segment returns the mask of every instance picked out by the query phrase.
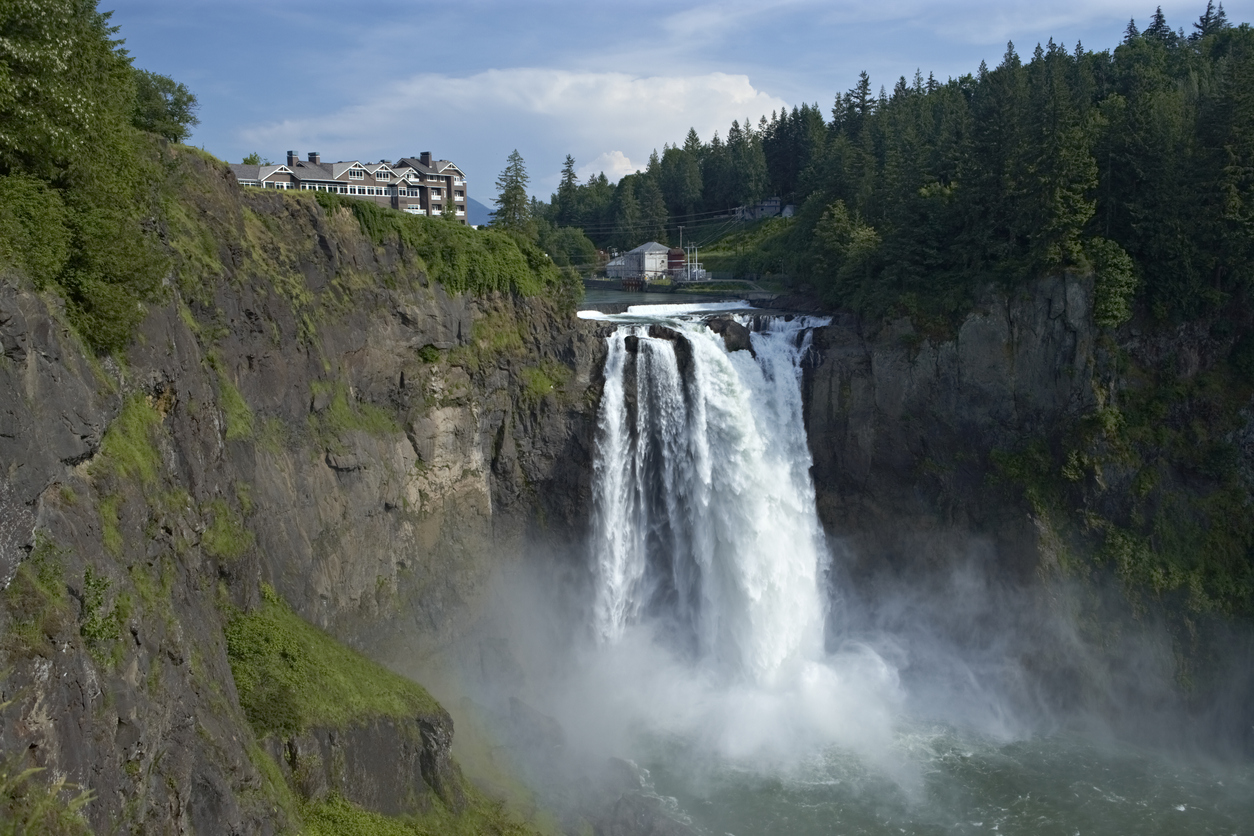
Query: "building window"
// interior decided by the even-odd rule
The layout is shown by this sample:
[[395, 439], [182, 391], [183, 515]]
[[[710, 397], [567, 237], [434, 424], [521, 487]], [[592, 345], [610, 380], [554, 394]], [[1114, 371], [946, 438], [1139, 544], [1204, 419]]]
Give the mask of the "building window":
[[431, 197], [437, 199], [442, 197], [442, 190], [438, 188], [432, 188], [431, 191]]
[[458, 198], [463, 198], [465, 193], [461, 190], [457, 190], [456, 192], [455, 190], [455, 197]]
[[375, 179], [385, 181], [391, 178], [390, 172], [380, 170], [375, 172]]
[[364, 178], [365, 171], [358, 169], [351, 169], [347, 172], [349, 177], [355, 179], [360, 179]]
[[438, 204], [432, 204], [431, 208], [433, 212], [437, 212], [441, 211], [441, 206]]

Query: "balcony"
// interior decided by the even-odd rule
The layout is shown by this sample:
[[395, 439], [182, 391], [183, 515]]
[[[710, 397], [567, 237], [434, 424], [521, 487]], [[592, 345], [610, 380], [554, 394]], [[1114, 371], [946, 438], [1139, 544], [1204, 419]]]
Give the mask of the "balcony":
[[464, 202], [466, 197], [459, 195], [454, 198], [454, 200], [460, 202]]
[[426, 210], [418, 207], [413, 206], [409, 206], [404, 209], [406, 213], [418, 215], [425, 215], [427, 214]]

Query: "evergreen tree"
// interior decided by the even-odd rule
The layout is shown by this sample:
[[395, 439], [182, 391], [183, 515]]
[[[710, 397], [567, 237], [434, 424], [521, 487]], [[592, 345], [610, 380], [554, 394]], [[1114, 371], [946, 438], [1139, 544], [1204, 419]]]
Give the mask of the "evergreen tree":
[[1177, 34], [1171, 30], [1165, 19], [1161, 6], [1158, 6], [1152, 18], [1151, 23], [1143, 33], [1144, 37], [1158, 41], [1167, 46], [1174, 46], [1178, 39]]
[[665, 201], [661, 190], [653, 177], [646, 175], [641, 178], [637, 189], [641, 228], [641, 237], [646, 241], [655, 241], [663, 244], [667, 243], [667, 231], [668, 215]]
[[530, 201], [526, 190], [529, 180], [523, 159], [516, 148], [508, 157], [506, 167], [498, 177], [496, 184], [498, 193], [494, 201], [496, 210], [491, 226], [515, 232], [534, 241], [536, 231], [531, 218]]
[[575, 159], [568, 153], [565, 159], [557, 192], [554, 198], [554, 211], [556, 222], [559, 226], [570, 226], [576, 222], [577, 204], [577, 191], [578, 185], [575, 170]]
[[1213, 0], [1208, 0], [1206, 9], [1202, 16], [1193, 25], [1194, 32], [1189, 35], [1189, 41], [1194, 42], [1227, 28], [1226, 15], [1220, 2], [1217, 10]]
[[609, 241], [613, 246], [622, 251], [630, 250], [641, 242], [641, 215], [635, 192], [635, 175], [628, 175], [620, 180], [613, 199], [612, 218], [613, 230]]

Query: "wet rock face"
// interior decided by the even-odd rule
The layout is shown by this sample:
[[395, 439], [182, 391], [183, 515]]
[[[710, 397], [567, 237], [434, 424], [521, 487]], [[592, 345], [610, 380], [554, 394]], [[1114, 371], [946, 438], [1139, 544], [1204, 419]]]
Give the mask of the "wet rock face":
[[1091, 285], [1069, 275], [1040, 281], [1029, 292], [1011, 299], [992, 293], [950, 336], [934, 337], [917, 333], [908, 319], [890, 322], [871, 333], [868, 324], [847, 315], [837, 317], [830, 326], [816, 330], [805, 376], [806, 415], [819, 513], [829, 533], [853, 539], [852, 558], [855, 573], [891, 566], [898, 572], [945, 562], [944, 548], [925, 545], [943, 540], [942, 532], [973, 530], [993, 537], [1006, 555], [1020, 555], [1021, 561], [1000, 568], [1022, 578], [1033, 570], [1035, 533], [1013, 497], [989, 491], [992, 450], [1017, 449], [1028, 439], [1046, 437], [1063, 423], [1092, 408], [1095, 330], [1091, 321]]

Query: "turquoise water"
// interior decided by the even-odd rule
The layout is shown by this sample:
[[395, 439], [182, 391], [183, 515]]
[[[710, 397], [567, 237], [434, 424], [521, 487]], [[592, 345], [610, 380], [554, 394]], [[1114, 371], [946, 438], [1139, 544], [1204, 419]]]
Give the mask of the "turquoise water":
[[1254, 833], [1254, 767], [1214, 765], [1108, 743], [1097, 744], [1077, 736], [1058, 736], [1011, 742], [981, 739], [935, 726], [899, 732], [888, 763], [870, 765], [854, 754], [835, 747], [788, 768], [763, 770], [755, 765], [715, 760], [677, 739], [642, 739], [639, 764], [648, 770], [649, 789], [668, 801], [672, 811], [706, 833], [737, 836], [836, 834], [914, 835], [967, 834], [1243, 834]]

